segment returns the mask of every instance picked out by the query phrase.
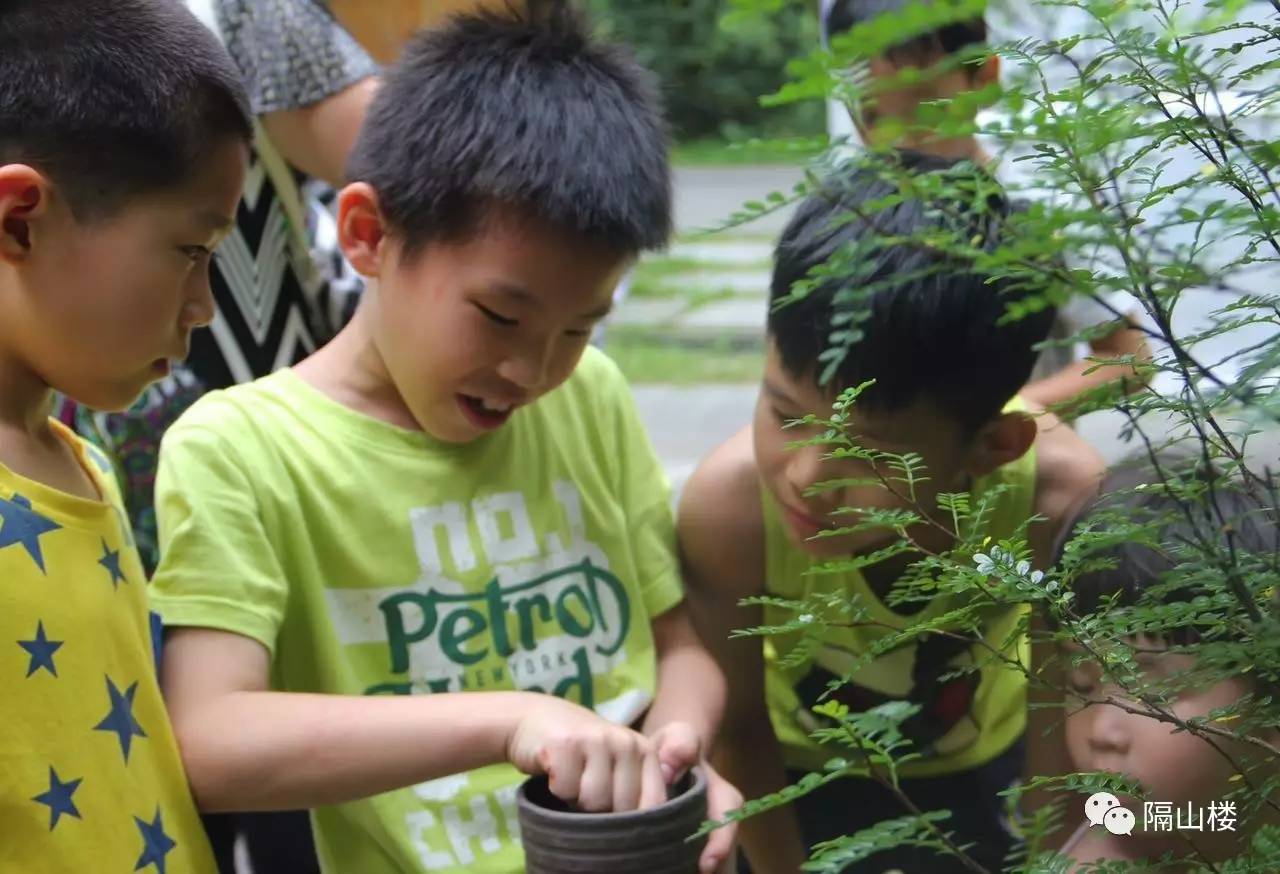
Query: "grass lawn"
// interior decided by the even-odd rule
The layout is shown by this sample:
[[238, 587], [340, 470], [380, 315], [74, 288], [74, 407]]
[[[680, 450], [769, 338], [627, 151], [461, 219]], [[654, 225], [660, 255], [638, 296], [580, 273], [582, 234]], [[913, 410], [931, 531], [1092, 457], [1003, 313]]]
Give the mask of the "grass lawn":
[[791, 165], [804, 164], [821, 154], [827, 146], [826, 136], [816, 137], [809, 136], [783, 139], [728, 141], [717, 139], [710, 139], [679, 143], [673, 147], [672, 160], [676, 166], [754, 165], [780, 164]]
[[636, 298], [666, 298], [685, 297], [694, 298], [709, 292], [719, 292], [711, 287], [714, 283], [714, 273], [737, 273], [756, 270], [767, 276], [773, 267], [768, 259], [751, 262], [731, 263], [698, 260], [686, 258], [654, 256], [643, 260], [637, 266], [633, 275], [629, 294]]
[[695, 385], [701, 383], [756, 383], [764, 369], [764, 349], [753, 344], [749, 347], [729, 342], [723, 338], [710, 338], [704, 343], [676, 343], [651, 329], [615, 328], [605, 332], [604, 352], [615, 361], [630, 382], [636, 385], [659, 383], [670, 385]]
[[618, 365], [629, 381], [634, 384], [655, 384], [691, 385], [702, 383], [750, 383], [759, 380], [763, 367], [763, 349], [760, 345], [735, 343], [726, 338], [707, 338], [705, 342], [673, 342], [671, 338], [651, 329], [628, 327], [610, 328], [606, 333], [604, 350]]

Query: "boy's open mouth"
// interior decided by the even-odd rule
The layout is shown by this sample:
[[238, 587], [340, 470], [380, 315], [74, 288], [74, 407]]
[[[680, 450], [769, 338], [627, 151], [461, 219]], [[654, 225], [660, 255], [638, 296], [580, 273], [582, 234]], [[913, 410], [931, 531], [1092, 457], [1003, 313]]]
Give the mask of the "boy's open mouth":
[[496, 429], [505, 423], [510, 417], [516, 406], [512, 404], [501, 404], [489, 401], [478, 397], [458, 394], [459, 405], [468, 419], [476, 426], [486, 430]]
[[821, 531], [839, 527], [825, 519], [799, 509], [789, 504], [783, 503], [782, 507], [784, 515], [793, 529], [798, 534], [807, 539], [817, 536]]

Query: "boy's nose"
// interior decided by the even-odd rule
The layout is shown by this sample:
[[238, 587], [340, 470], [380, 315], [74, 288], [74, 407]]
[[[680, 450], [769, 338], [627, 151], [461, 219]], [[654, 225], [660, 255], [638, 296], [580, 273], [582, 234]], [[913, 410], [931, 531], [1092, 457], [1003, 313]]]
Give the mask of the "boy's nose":
[[786, 470], [787, 479], [797, 497], [803, 497], [806, 490], [822, 480], [823, 454], [829, 450], [823, 446], [806, 446], [790, 450]]
[[209, 278], [206, 274], [198, 283], [198, 286], [188, 298], [180, 315], [181, 327], [187, 330], [209, 326], [213, 322], [216, 312], [216, 306]]
[[1124, 754], [1129, 751], [1131, 738], [1127, 726], [1128, 715], [1113, 705], [1102, 704], [1094, 706], [1094, 713], [1089, 736], [1089, 741], [1094, 750], [1101, 753]]
[[553, 350], [549, 347], [526, 348], [506, 358], [498, 368], [498, 372], [501, 377], [528, 393], [535, 393], [546, 384], [551, 365]]

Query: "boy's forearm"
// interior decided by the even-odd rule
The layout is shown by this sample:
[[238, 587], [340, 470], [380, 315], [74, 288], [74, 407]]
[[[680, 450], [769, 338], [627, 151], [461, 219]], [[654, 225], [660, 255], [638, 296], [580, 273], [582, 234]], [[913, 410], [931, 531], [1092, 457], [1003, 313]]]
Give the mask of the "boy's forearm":
[[[765, 720], [764, 727], [749, 727], [740, 731], [725, 730], [713, 760], [724, 777], [736, 785], [746, 799], [757, 799], [781, 790], [789, 785], [779, 744], [765, 714], [761, 713], [760, 718]], [[749, 818], [741, 823], [739, 841], [746, 853], [754, 874], [796, 874], [808, 857], [795, 810], [789, 805], [770, 812]]]
[[485, 693], [368, 697], [237, 690], [175, 714], [174, 724], [197, 803], [206, 811], [295, 809], [345, 802], [506, 760], [510, 735], [533, 701], [527, 693]]
[[663, 655], [658, 663], [658, 686], [654, 701], [644, 721], [644, 733], [649, 734], [668, 723], [678, 721], [690, 724], [701, 738], [704, 750], [711, 748], [723, 714], [725, 695], [724, 678], [713, 658], [701, 647], [683, 646]]
[[1097, 365], [1094, 361], [1074, 361], [1063, 370], [1028, 385], [1019, 394], [1023, 397], [1047, 408], [1071, 403], [1087, 392], [1097, 387], [1114, 383], [1122, 383], [1127, 393], [1134, 393], [1145, 387], [1144, 377], [1133, 367], [1125, 364], [1111, 364]]
[[658, 649], [657, 674], [657, 687], [654, 701], [644, 721], [643, 732], [648, 735], [668, 723], [678, 721], [690, 724], [701, 738], [704, 750], [711, 749], [723, 715], [727, 693], [725, 678], [714, 658], [703, 645], [695, 630], [685, 607], [681, 606], [655, 620], [655, 642]]

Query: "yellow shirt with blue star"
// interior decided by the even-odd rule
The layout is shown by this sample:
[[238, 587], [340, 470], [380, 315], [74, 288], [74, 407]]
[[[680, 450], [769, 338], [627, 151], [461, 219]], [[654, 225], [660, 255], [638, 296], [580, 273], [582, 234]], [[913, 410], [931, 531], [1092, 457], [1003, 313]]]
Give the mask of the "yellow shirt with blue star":
[[106, 500], [86, 500], [24, 478], [0, 464], [0, 720], [0, 872], [145, 872], [149, 874], [212, 874], [216, 869], [185, 777], [156, 677], [155, 639], [143, 572], [105, 459], [55, 422], [56, 432], [72, 449]]

